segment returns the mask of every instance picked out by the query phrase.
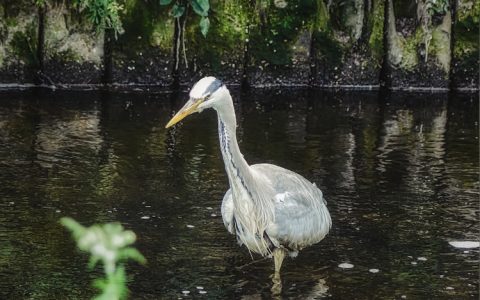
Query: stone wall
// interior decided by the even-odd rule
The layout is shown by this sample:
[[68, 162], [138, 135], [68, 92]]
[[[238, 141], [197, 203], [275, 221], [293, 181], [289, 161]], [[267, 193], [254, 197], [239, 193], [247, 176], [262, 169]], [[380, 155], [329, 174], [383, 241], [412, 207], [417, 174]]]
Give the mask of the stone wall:
[[[117, 0], [124, 8], [121, 16], [123, 31], [116, 36], [112, 33], [95, 30], [86, 15], [73, 7], [69, 1], [48, 0], [44, 10], [27, 1], [1, 0], [0, 5], [0, 83], [89, 84], [103, 83], [159, 85], [186, 84], [210, 73], [229, 82], [248, 86], [271, 85], [356, 86], [377, 86], [381, 83], [394, 88], [446, 88], [450, 86], [464, 88], [478, 88], [479, 58], [479, 27], [480, 3], [473, 0], [451, 0], [446, 10], [427, 15], [422, 13], [422, 6], [430, 0], [346, 0], [342, 1], [320, 0], [242, 0], [210, 1], [210, 29], [205, 38], [200, 31], [199, 18], [188, 5], [183, 17], [175, 19], [170, 15], [170, 7], [161, 6], [158, 0]], [[43, 42], [39, 33], [43, 30]]]

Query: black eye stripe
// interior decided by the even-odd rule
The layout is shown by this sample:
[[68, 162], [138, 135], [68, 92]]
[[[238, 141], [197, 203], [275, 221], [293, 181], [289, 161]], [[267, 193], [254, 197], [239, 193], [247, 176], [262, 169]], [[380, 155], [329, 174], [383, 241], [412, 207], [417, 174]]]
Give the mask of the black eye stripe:
[[210, 96], [212, 94], [221, 87], [223, 86], [223, 82], [221, 80], [215, 79], [205, 90], [205, 99], [208, 99]]

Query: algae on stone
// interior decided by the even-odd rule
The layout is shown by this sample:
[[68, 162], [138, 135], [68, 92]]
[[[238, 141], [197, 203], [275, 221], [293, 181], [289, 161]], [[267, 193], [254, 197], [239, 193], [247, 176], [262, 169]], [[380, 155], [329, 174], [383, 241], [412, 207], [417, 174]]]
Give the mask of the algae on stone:
[[400, 66], [403, 59], [403, 42], [401, 38], [396, 31], [395, 18], [394, 10], [393, 5], [393, 1], [389, 1], [389, 8], [388, 6], [389, 11], [388, 28], [388, 59], [391, 65], [396, 66]]
[[458, 2], [457, 15], [457, 25], [455, 29], [456, 32], [455, 57], [470, 56], [474, 56], [478, 57], [479, 46], [478, 33], [480, 22], [480, 1], [468, 0], [462, 0]]
[[190, 61], [193, 63], [193, 68], [204, 67], [213, 71], [217, 71], [227, 68], [236, 69], [242, 61], [244, 50], [244, 44], [248, 38], [246, 28], [249, 21], [249, 7], [245, 1], [237, 0], [233, 1], [220, 1], [212, 4], [211, 21], [209, 32], [207, 36], [202, 35], [198, 29], [199, 16], [193, 16], [187, 27], [186, 40], [187, 47], [186, 51]]
[[0, 43], [0, 68], [7, 67], [11, 64], [18, 63], [25, 65], [34, 64], [36, 61], [35, 53], [36, 45], [36, 31], [37, 23], [35, 11], [31, 9], [24, 9], [22, 8], [18, 14], [7, 18], [0, 21], [1, 34]]
[[271, 7], [267, 7], [265, 14], [266, 22], [268, 22], [268, 28], [259, 24], [254, 28], [251, 36], [252, 42], [252, 52], [256, 62], [265, 65], [265, 63], [273, 65], [289, 65], [292, 63], [293, 45], [297, 41], [302, 29], [308, 28], [308, 20], [313, 20], [315, 9], [315, 1], [303, 0], [289, 1], [289, 5], [284, 8]]
[[55, 57], [65, 61], [70, 61], [78, 63], [83, 63], [87, 62], [99, 65], [102, 63], [103, 51], [103, 32], [96, 34], [92, 31], [90, 26], [81, 18], [74, 18], [64, 5], [52, 6], [48, 9], [46, 16], [45, 35], [46, 60]]
[[368, 41], [370, 51], [377, 62], [381, 62], [380, 61], [384, 52], [382, 39], [383, 33], [383, 18], [384, 2], [380, 0], [373, 0], [372, 2], [373, 9], [371, 15], [372, 23], [372, 31], [369, 38], [369, 43]]
[[357, 41], [360, 37], [362, 33], [364, 23], [363, 20], [365, 16], [364, 13], [364, 4], [365, 6], [364, 0], [355, 0], [349, 5], [345, 5], [345, 24], [349, 31], [353, 41]]
[[442, 22], [439, 26], [435, 27], [432, 31], [432, 35], [431, 50], [435, 56], [437, 62], [442, 68], [446, 75], [450, 72], [451, 52], [450, 42], [451, 36], [451, 26], [452, 22], [451, 17], [451, 13], [452, 12], [448, 11], [443, 18]]

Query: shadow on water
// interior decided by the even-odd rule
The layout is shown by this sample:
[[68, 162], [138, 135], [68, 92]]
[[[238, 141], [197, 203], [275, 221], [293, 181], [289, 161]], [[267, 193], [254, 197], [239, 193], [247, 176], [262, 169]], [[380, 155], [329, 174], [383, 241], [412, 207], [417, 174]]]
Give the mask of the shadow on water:
[[[237, 246], [234, 238], [223, 228], [219, 205], [228, 185], [218, 147], [215, 114], [211, 110], [191, 117], [181, 126], [166, 131], [163, 126], [186, 99], [186, 93], [71, 91], [0, 91], [0, 299], [84, 299], [94, 295], [90, 283], [95, 274], [85, 271], [86, 257], [76, 251], [69, 235], [58, 223], [60, 216], [70, 216], [86, 224], [118, 220], [139, 235], [137, 246], [149, 261], [146, 267], [130, 265], [132, 299], [204, 298], [213, 299], [270, 299], [272, 260], [253, 262], [246, 249]], [[310, 91], [309, 90], [253, 90], [247, 94], [234, 93], [240, 146], [248, 163], [270, 162], [296, 171], [320, 186], [327, 200], [334, 224], [331, 232], [324, 241], [302, 251], [297, 259], [286, 259], [282, 270], [283, 290], [281, 299], [353, 299], [393, 298], [424, 299], [478, 298], [478, 250], [454, 249], [447, 242], [453, 240], [478, 240], [478, 134], [478, 103], [474, 94], [434, 94]], [[338, 267], [343, 263], [354, 265], [349, 269]]]

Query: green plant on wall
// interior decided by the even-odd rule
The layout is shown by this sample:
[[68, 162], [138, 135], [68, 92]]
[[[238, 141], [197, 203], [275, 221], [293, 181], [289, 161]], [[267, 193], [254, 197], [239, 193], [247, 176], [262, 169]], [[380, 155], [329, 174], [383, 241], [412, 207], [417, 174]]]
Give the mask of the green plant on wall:
[[[120, 12], [123, 10], [123, 6], [118, 1], [114, 0], [73, 0], [74, 7], [76, 7], [81, 12], [85, 12], [89, 20], [93, 25], [97, 32], [102, 32], [107, 29], [113, 29], [115, 36], [116, 36], [123, 31], [122, 24], [120, 16]], [[44, 0], [36, 0], [39, 1], [46, 1]]]
[[183, 1], [179, 0], [175, 1], [171, 0], [160, 0], [160, 5], [164, 5], [167, 6], [173, 4], [170, 11], [171, 16], [178, 20], [182, 16], [187, 13], [188, 7], [191, 7], [196, 14], [201, 17], [199, 23], [200, 29], [203, 35], [206, 36], [208, 32], [210, 25], [210, 21], [208, 17], [210, 6], [209, 0], [195, 0]]
[[138, 250], [129, 246], [137, 240], [133, 231], [125, 230], [119, 223], [111, 223], [100, 225], [94, 225], [87, 228], [70, 218], [65, 217], [61, 219], [61, 224], [71, 231], [79, 249], [90, 253], [89, 267], [93, 268], [98, 262], [102, 263], [106, 277], [95, 280], [94, 285], [103, 292], [94, 299], [99, 300], [115, 300], [126, 299], [128, 291], [126, 284], [126, 277], [124, 261], [131, 259], [143, 264], [146, 260]]

